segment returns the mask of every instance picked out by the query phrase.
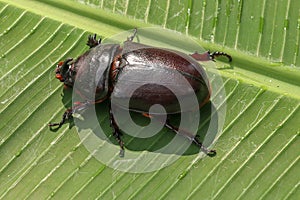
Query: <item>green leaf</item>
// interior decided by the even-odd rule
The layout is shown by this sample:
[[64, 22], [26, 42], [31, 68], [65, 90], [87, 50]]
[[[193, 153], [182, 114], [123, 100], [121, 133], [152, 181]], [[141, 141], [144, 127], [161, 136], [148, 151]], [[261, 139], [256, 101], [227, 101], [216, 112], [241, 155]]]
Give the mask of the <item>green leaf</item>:
[[[64, 199], [238, 199], [299, 199], [300, 167], [299, 157], [300, 113], [300, 99], [299, 12], [300, 4], [296, 1], [280, 1], [212, 0], [192, 1], [126, 0], [46, 1], [0, 0], [0, 7], [0, 152], [0, 199], [44, 199], [49, 198]], [[217, 137], [214, 147], [218, 153], [214, 158], [202, 158], [197, 154], [183, 155], [171, 165], [153, 172], [136, 174], [115, 170], [98, 161], [86, 148], [78, 136], [76, 128], [66, 125], [55, 132], [49, 130], [47, 124], [51, 121], [59, 121], [66, 107], [72, 105], [67, 95], [62, 96], [62, 85], [54, 77], [55, 66], [61, 59], [82, 54], [87, 48], [85, 44], [87, 36], [92, 32], [105, 37], [136, 27], [151, 27], [155, 25], [178, 31], [188, 35], [206, 49], [224, 51], [232, 55], [233, 63], [229, 64], [221, 59], [216, 62], [225, 84], [227, 113], [223, 130]], [[145, 144], [150, 146], [172, 137], [170, 131], [162, 130], [159, 138], [152, 138], [146, 144], [141, 139], [137, 142], [125, 135], [125, 143], [143, 151]], [[101, 116], [99, 120], [106, 134], [111, 136], [108, 113]], [[107, 112], [107, 102], [99, 106], [100, 111]], [[136, 116], [132, 116], [140, 123], [145, 123]], [[162, 38], [156, 42], [165, 42]]]

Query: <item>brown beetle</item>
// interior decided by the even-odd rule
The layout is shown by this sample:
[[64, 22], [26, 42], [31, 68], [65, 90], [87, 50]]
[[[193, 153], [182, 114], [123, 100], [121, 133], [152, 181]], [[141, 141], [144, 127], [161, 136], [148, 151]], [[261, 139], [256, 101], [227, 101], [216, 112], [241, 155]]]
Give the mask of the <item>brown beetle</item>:
[[[87, 45], [91, 48], [76, 59], [68, 59], [58, 64], [56, 70], [56, 78], [69, 87], [74, 87], [75, 90], [85, 101], [77, 103], [71, 108], [67, 109], [63, 115], [62, 120], [58, 123], [50, 123], [49, 127], [61, 127], [72, 115], [76, 111], [85, 109], [91, 105], [102, 102], [106, 99], [114, 99], [114, 103], [118, 106], [118, 102], [125, 98], [131, 99], [128, 110], [143, 113], [144, 116], [153, 117], [148, 114], [151, 105], [158, 104], [163, 106], [168, 114], [180, 113], [181, 109], [176, 95], [161, 83], [167, 83], [170, 85], [179, 85], [175, 89], [175, 93], [179, 94], [183, 98], [188, 98], [192, 95], [196, 95], [200, 107], [209, 102], [211, 93], [209, 81], [203, 68], [197, 61], [210, 61], [219, 56], [226, 56], [231, 61], [231, 56], [223, 52], [206, 52], [202, 54], [196, 53], [189, 55], [174, 50], [158, 48], [134, 42], [132, 42], [137, 32], [136, 28], [134, 34], [125, 41], [123, 47], [118, 44], [101, 44], [101, 40], [96, 40], [96, 34], [93, 36], [89, 36]], [[109, 106], [110, 114], [110, 122], [113, 129], [113, 134], [121, 147], [120, 156], [124, 156], [124, 144], [121, 138], [121, 132], [114, 118], [110, 102]], [[203, 152], [210, 156], [216, 156], [216, 151], [206, 149], [197, 138], [190, 134], [181, 132], [180, 134], [187, 137], [200, 147]], [[153, 83], [144, 84], [129, 95], [135, 82], [135, 77], [152, 77]], [[189, 90], [182, 87], [178, 79], [174, 78], [176, 73], [183, 75], [193, 89]], [[172, 131], [179, 133], [178, 128], [172, 125], [168, 120], [163, 124]], [[75, 79], [79, 86], [84, 85], [84, 88], [74, 86]], [[95, 76], [98, 76], [98, 80], [94, 82]], [[121, 79], [123, 84], [117, 84]], [[195, 109], [191, 106], [191, 110]]]

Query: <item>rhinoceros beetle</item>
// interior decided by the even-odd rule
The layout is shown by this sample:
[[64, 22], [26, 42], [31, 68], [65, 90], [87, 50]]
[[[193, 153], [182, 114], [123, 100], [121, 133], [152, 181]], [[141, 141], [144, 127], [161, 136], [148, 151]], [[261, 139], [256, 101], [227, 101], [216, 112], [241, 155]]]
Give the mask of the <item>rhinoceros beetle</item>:
[[[162, 66], [165, 70], [160, 70], [157, 74], [156, 78], [158, 82], [170, 76], [170, 71], [175, 70], [183, 75], [192, 86], [194, 91], [187, 91], [181, 95], [189, 96], [191, 92], [195, 93], [200, 107], [209, 102], [211, 93], [209, 82], [204, 70], [198, 61], [214, 61], [215, 57], [224, 56], [228, 58], [229, 62], [233, 59], [231, 56], [223, 52], [207, 52], [200, 54], [196, 52], [189, 55], [173, 50], [154, 47], [134, 42], [133, 41], [138, 29], [135, 29], [133, 35], [127, 38], [122, 48], [119, 44], [101, 44], [101, 39], [97, 40], [95, 35], [89, 35], [87, 45], [91, 48], [76, 59], [69, 58], [64, 61], [59, 62], [55, 71], [56, 77], [68, 87], [73, 87], [75, 81], [88, 82], [92, 81], [91, 76], [95, 75], [100, 68], [104, 72], [96, 86], [95, 99], [89, 99], [85, 93], [89, 89], [74, 88], [86, 101], [74, 103], [73, 107], [66, 110], [63, 115], [62, 120], [58, 123], [50, 123], [49, 127], [61, 127], [67, 120], [71, 118], [73, 113], [87, 108], [91, 105], [102, 102], [107, 99], [111, 100], [112, 97], [118, 98], [127, 95], [127, 88], [129, 84], [115, 86], [124, 73], [128, 74], [132, 77], [139, 76], [147, 76], [149, 71], [145, 67], [152, 67], [155, 72], [155, 66]], [[163, 105], [168, 115], [182, 112], [174, 94], [163, 87], [151, 84], [147, 84], [141, 88], [130, 97], [132, 103], [130, 105], [129, 110], [142, 113], [144, 116], [151, 117], [148, 113], [151, 105], [156, 104]], [[120, 157], [124, 156], [124, 144], [121, 138], [122, 133], [115, 120], [113, 114], [110, 101], [109, 106], [110, 124], [113, 129], [113, 134], [120, 146]], [[207, 149], [198, 139], [190, 134], [183, 134], [190, 139], [194, 143], [206, 154], [211, 157], [216, 155], [216, 151]], [[176, 133], [179, 133], [178, 128], [171, 124], [168, 118], [163, 125]], [[176, 80], [172, 80], [176, 85]]]

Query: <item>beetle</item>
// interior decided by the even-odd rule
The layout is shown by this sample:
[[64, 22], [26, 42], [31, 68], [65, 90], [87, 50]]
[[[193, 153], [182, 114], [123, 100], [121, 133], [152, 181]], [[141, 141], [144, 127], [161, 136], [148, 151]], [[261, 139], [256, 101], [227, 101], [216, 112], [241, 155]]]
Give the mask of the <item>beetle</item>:
[[[73, 88], [86, 100], [82, 102], [76, 102], [72, 108], [68, 108], [63, 114], [62, 119], [59, 123], [49, 123], [49, 127], [61, 127], [67, 120], [71, 118], [73, 113], [87, 108], [91, 105], [102, 102], [109, 98], [109, 108], [110, 124], [113, 130], [113, 134], [120, 146], [120, 157], [124, 156], [124, 143], [121, 138], [122, 134], [120, 129], [114, 118], [111, 106], [111, 98], [119, 99], [125, 97], [130, 98], [131, 102], [129, 106], [129, 111], [139, 112], [148, 117], [153, 117], [148, 114], [151, 105], [156, 104], [163, 105], [166, 110], [167, 114], [174, 114], [182, 112], [175, 95], [165, 87], [155, 84], [146, 84], [142, 87], [138, 89], [129, 97], [128, 92], [130, 88], [130, 80], [137, 76], [148, 76], [149, 71], [157, 82], [162, 82], [167, 80], [176, 85], [177, 80], [172, 78], [172, 74], [175, 72], [182, 74], [187, 80], [193, 89], [193, 91], [182, 91], [182, 87], [177, 89], [185, 98], [195, 93], [200, 107], [201, 107], [210, 101], [211, 92], [209, 82], [204, 70], [198, 61], [214, 61], [217, 56], [226, 56], [231, 63], [232, 59], [230, 55], [223, 52], [212, 52], [208, 51], [200, 54], [196, 52], [192, 54], [188, 55], [181, 52], [168, 49], [159, 48], [134, 42], [133, 41], [137, 33], [137, 29], [134, 29], [133, 35], [127, 38], [122, 47], [118, 44], [101, 44], [101, 39], [97, 40], [96, 34], [89, 35], [87, 43], [90, 49], [76, 59], [69, 58], [64, 61], [59, 62], [55, 70], [56, 77], [68, 87], [74, 87], [75, 80], [81, 83], [89, 83], [93, 82], [92, 76], [98, 75], [99, 70], [103, 72], [98, 76], [101, 76], [96, 84], [96, 91], [93, 99], [89, 98], [87, 92], [91, 92], [91, 88]], [[207, 149], [197, 138], [188, 133], [180, 134], [187, 137], [201, 149], [205, 154], [211, 157], [216, 155], [216, 151]], [[163, 125], [176, 133], [179, 133], [178, 128], [171, 124], [168, 118]], [[127, 84], [116, 84], [126, 74], [129, 78]]]

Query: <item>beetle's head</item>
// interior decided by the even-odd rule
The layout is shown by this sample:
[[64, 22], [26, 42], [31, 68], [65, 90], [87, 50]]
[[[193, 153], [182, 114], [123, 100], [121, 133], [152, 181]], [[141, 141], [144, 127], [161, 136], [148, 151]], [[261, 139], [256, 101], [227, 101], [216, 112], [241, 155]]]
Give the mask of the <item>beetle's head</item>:
[[58, 79], [62, 82], [67, 86], [72, 87], [74, 83], [75, 79], [76, 71], [74, 68], [74, 63], [72, 58], [69, 58], [64, 61], [60, 61], [57, 65], [55, 72], [56, 74], [56, 78]]

